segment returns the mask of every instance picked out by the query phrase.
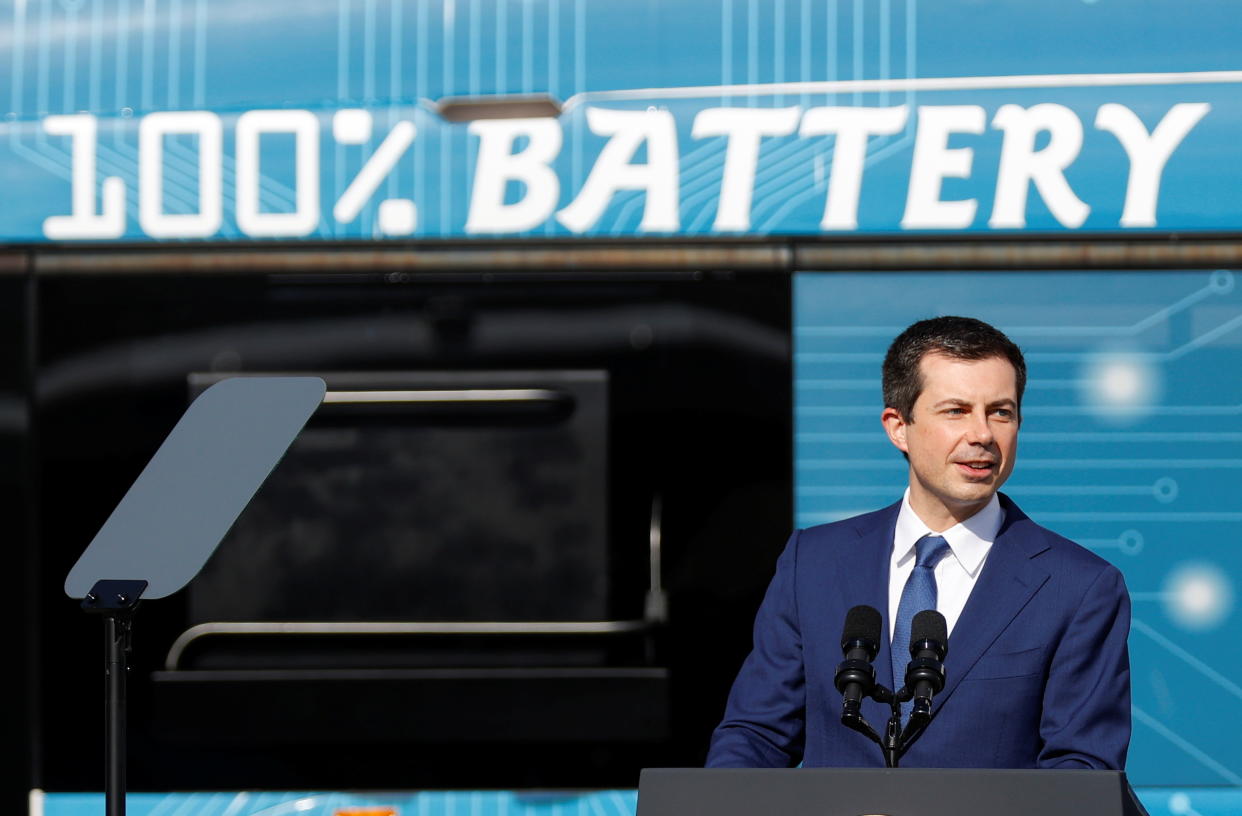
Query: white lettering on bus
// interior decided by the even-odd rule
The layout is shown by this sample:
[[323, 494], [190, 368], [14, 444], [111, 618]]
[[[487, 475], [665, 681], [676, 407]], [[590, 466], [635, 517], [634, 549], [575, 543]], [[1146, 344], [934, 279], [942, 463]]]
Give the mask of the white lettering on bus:
[[125, 231], [125, 187], [122, 179], [118, 177], [105, 178], [102, 185], [102, 212], [96, 214], [96, 170], [97, 118], [88, 114], [47, 116], [42, 122], [44, 131], [52, 135], [71, 136], [71, 215], [46, 217], [43, 226], [45, 235], [51, 239], [108, 239], [121, 237]]
[[[695, 114], [689, 136], [697, 140], [725, 137], [724, 151], [705, 154], [721, 169], [713, 232], [748, 232], [764, 138], [833, 139], [820, 230], [858, 230], [867, 163], [876, 159], [874, 139], [913, 130], [913, 139], [888, 140], [884, 161], [910, 156], [901, 229], [967, 229], [979, 219], [979, 198], [945, 198], [945, 181], [987, 183], [977, 177], [979, 144], [1000, 134], [989, 228], [1025, 229], [1031, 202], [1041, 200], [1055, 221], [1072, 230], [1082, 226], [1092, 211], [1066, 178], [1084, 145], [1084, 126], [1077, 113], [1060, 104], [1042, 103], [1027, 107], [1005, 103], [992, 115], [990, 136], [985, 108], [977, 105], [921, 105], [911, 123], [908, 107], [706, 108]], [[353, 223], [416, 138], [414, 122], [399, 119], [325, 217], [320, 212], [322, 161], [333, 153], [320, 151], [321, 117], [307, 110], [258, 110], [241, 113], [233, 126], [235, 169], [232, 190], [224, 190], [226, 120], [209, 111], [159, 112], [142, 117], [138, 124], [137, 203], [139, 229], [151, 238], [209, 238], [219, 233], [231, 203], [238, 230], [248, 237], [301, 237]], [[514, 234], [546, 226], [553, 217], [573, 233], [591, 232], [622, 191], [641, 191], [642, 215], [636, 231], [674, 233], [681, 229], [679, 147], [676, 120], [667, 109], [621, 110], [589, 106], [585, 113], [587, 128], [605, 140], [582, 185], [558, 213], [555, 208], [562, 197], [563, 122], [550, 118], [475, 121], [468, 132], [479, 141], [464, 229], [467, 234]], [[1094, 128], [1115, 138], [1129, 160], [1120, 228], [1156, 227], [1161, 179], [1174, 152], [1211, 110], [1209, 103], [1174, 104], [1150, 131], [1130, 107], [1105, 103], [1095, 113]], [[45, 236], [54, 240], [122, 238], [126, 233], [126, 184], [119, 176], [97, 177], [98, 118], [90, 114], [46, 116], [43, 130], [70, 140], [70, 215], [52, 215], [42, 222]], [[293, 136], [293, 201], [276, 210], [261, 207], [261, 143], [271, 133]], [[406, 197], [380, 201], [376, 229], [380, 235], [411, 235], [418, 224], [416, 203]], [[349, 110], [328, 131], [339, 144], [366, 141], [371, 121], [368, 111]], [[197, 195], [189, 191], [168, 138], [192, 136], [197, 162]], [[698, 159], [695, 185], [701, 184], [703, 157]]]
[[906, 106], [888, 108], [819, 107], [808, 110], [803, 118], [800, 133], [802, 137], [836, 134], [829, 175], [827, 199], [821, 227], [826, 230], [845, 230], [856, 229], [858, 225], [857, 214], [861, 191], [868, 139], [874, 135], [891, 135], [899, 132], [905, 127], [908, 111]]
[[[139, 225], [148, 236], [159, 238], [179, 238], [210, 237], [220, 229], [222, 218], [222, 126], [219, 117], [210, 111], [152, 113], [142, 118], [140, 125], [139, 152]], [[198, 166], [198, 212], [186, 214], [169, 214], [164, 211], [164, 138], [175, 133], [197, 136]]]
[[974, 222], [978, 202], [974, 199], [947, 201], [941, 199], [942, 184], [945, 178], [970, 178], [974, 150], [968, 147], [948, 148], [948, 138], [953, 133], [982, 134], [986, 126], [985, 110], [979, 106], [919, 106], [918, 125], [905, 211], [900, 225], [907, 229], [940, 228], [967, 228]]
[[[993, 118], [993, 125], [1004, 131], [993, 210], [988, 224], [993, 228], [1023, 228], [1026, 224], [1026, 209], [1031, 182], [1035, 185], [1054, 217], [1064, 226], [1075, 228], [1083, 225], [1091, 208], [1078, 198], [1065, 179], [1064, 172], [1079, 154], [1083, 139], [1081, 120], [1069, 109], [1058, 104], [1044, 103], [1025, 108], [1011, 104], [1003, 105]], [[1036, 137], [1042, 131], [1049, 133], [1049, 141], [1041, 150], [1035, 150]]]
[[726, 150], [716, 217], [713, 226], [715, 231], [745, 231], [750, 228], [752, 199], [761, 138], [792, 135], [797, 127], [801, 112], [799, 107], [772, 109], [732, 108], [714, 108], [703, 110], [696, 115], [692, 130], [692, 137], [697, 139], [717, 136], [727, 136]]
[[1131, 110], [1121, 104], [1110, 103], [1100, 106], [1095, 122], [1096, 128], [1113, 133], [1126, 151], [1130, 164], [1124, 208], [1119, 223], [1124, 227], [1152, 227], [1156, 225], [1156, 206], [1162, 174], [1169, 157], [1190, 131], [1211, 110], [1208, 103], [1181, 103], [1173, 106], [1153, 131], [1149, 134], [1141, 121]]
[[[236, 125], [236, 215], [238, 227], [250, 237], [301, 237], [313, 233], [319, 222], [319, 122], [311, 112], [304, 110], [257, 110], [241, 114]], [[260, 173], [260, 144], [263, 134], [292, 133], [295, 139], [295, 206], [292, 212], [263, 212], [260, 207], [259, 183]]]
[[[468, 130], [480, 139], [466, 228], [467, 233], [507, 233], [524, 231], [542, 224], [552, 215], [560, 196], [560, 182], [551, 165], [561, 149], [563, 136], [560, 123], [550, 118], [486, 120], [472, 122]], [[520, 182], [525, 188], [520, 201], [505, 204], [505, 192], [510, 181]], [[519, 137], [527, 137], [528, 143], [522, 151], [514, 153], [514, 146]]]
[[[678, 151], [675, 121], [671, 113], [662, 110], [626, 111], [592, 107], [586, 111], [588, 127], [594, 134], [611, 137], [600, 153], [577, 198], [557, 214], [557, 220], [573, 232], [583, 233], [596, 223], [619, 190], [645, 190], [644, 212], [638, 228], [643, 232], [675, 232], [680, 228]], [[631, 160], [644, 141], [647, 149], [646, 164], [634, 164]]]

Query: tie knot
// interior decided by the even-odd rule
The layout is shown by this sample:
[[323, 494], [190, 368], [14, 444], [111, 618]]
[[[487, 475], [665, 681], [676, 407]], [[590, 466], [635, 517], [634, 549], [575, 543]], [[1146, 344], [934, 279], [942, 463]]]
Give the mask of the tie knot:
[[943, 537], [931, 535], [926, 535], [916, 543], [916, 567], [921, 567], [933, 569], [949, 549], [949, 545]]

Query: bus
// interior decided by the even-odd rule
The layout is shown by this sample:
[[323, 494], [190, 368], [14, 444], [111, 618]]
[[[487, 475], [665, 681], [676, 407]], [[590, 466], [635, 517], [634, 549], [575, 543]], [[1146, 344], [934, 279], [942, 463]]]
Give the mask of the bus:
[[0, 0], [0, 181], [0, 299], [7, 350], [0, 374], [10, 540], [16, 555], [29, 708], [9, 714], [30, 748], [9, 789], [63, 792], [98, 788], [96, 744], [79, 738], [95, 713], [94, 630], [60, 589], [63, 576], [194, 395], [225, 376], [311, 372], [340, 398], [319, 412], [203, 572], [183, 594], [143, 606], [133, 646], [131, 781], [140, 790], [633, 787], [640, 766], [697, 764], [749, 639], [750, 621], [789, 529], [846, 517], [897, 499], [905, 467], [880, 436], [878, 366], [888, 339], [918, 317], [968, 313], [999, 326], [1025, 349], [1031, 369], [1020, 464], [1006, 490], [1035, 518], [1117, 564], [1131, 589], [1134, 734], [1127, 771], [1153, 813], [1226, 813], [1242, 780], [1242, 756], [1218, 714], [1242, 695], [1236, 629], [1241, 518], [1232, 501], [1242, 460], [1242, 293], [1235, 285], [1242, 254], [1237, 43], [1242, 17], [1225, 0], [947, 0], [674, 0], [621, 4], [590, 0], [309, 0], [295, 5], [234, 0]]

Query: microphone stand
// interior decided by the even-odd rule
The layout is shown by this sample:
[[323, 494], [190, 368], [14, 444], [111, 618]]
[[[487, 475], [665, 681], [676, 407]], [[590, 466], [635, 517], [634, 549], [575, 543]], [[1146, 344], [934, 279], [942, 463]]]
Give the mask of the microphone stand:
[[890, 704], [890, 715], [885, 728], [885, 733], [882, 738], [862, 715], [860, 701], [846, 701], [843, 705], [841, 721], [844, 725], [866, 736], [882, 748], [886, 768], [896, 768], [909, 745], [923, 730], [931, 718], [930, 706], [916, 704], [903, 731], [901, 719], [901, 704], [913, 700], [913, 690], [905, 686], [895, 693], [878, 683], [868, 696], [878, 702]]

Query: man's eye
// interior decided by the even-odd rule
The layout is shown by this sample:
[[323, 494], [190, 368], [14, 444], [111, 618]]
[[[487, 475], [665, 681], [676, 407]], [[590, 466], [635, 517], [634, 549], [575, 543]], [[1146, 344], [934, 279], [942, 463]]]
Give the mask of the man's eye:
[[1013, 417], [1014, 413], [1011, 409], [1005, 409], [996, 409], [994, 413], [998, 416], [1005, 419], [1009, 419]]
[[951, 408], [947, 409], [947, 413], [952, 414], [964, 414], [966, 409], [960, 408]]

